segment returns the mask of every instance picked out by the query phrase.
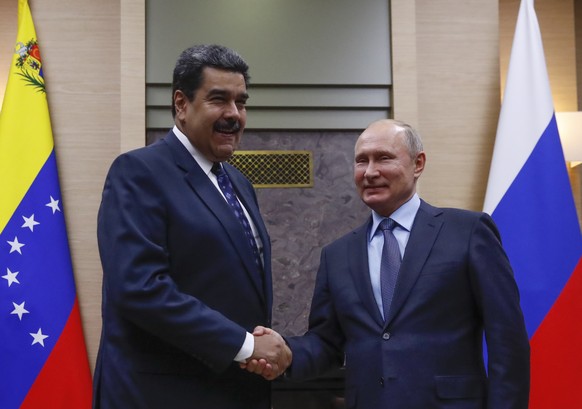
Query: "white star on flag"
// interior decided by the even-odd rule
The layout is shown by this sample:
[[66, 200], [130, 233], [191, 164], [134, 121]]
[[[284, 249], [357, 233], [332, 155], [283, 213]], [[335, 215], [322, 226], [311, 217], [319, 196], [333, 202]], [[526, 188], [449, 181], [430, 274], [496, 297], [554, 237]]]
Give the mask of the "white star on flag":
[[31, 345], [38, 343], [42, 346], [44, 347], [44, 339], [48, 338], [48, 335], [46, 335], [42, 334], [42, 331], [40, 327], [37, 332], [38, 333], [28, 333], [33, 337], [33, 341]]
[[57, 210], [60, 211], [59, 204], [59, 200], [55, 200], [51, 195], [50, 197], [50, 203], [48, 203], [44, 206], [47, 206], [51, 208], [53, 213], [54, 214]]
[[13, 282], [14, 283], [20, 284], [20, 283], [16, 277], [19, 273], [18, 271], [14, 272], [10, 272], [12, 271], [8, 268], [7, 269], [7, 274], [1, 277], [7, 280], [8, 286], [9, 288]]
[[11, 249], [9, 253], [9, 254], [15, 251], [22, 255], [21, 248], [26, 244], [19, 243], [17, 238], [16, 235], [13, 241], [7, 241], [7, 243], [11, 245]]
[[39, 225], [40, 223], [35, 221], [34, 218], [34, 214], [33, 214], [29, 217], [22, 216], [25, 221], [25, 223], [20, 227], [24, 228], [28, 227], [32, 233], [33, 230], [35, 225]]
[[25, 314], [29, 313], [29, 311], [24, 308], [25, 301], [20, 304], [17, 304], [13, 302], [14, 310], [10, 313], [13, 314], [17, 314], [19, 318], [19, 320], [22, 320], [22, 316]]

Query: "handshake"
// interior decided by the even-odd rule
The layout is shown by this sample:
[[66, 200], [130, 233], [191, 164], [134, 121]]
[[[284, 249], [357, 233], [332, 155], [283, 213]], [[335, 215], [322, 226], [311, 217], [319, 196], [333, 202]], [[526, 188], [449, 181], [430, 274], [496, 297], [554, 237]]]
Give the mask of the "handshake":
[[279, 333], [269, 328], [259, 326], [254, 329], [253, 333], [255, 344], [252, 356], [244, 363], [240, 364], [241, 368], [261, 376], [268, 380], [272, 380], [284, 373], [291, 363], [292, 359], [292, 352]]

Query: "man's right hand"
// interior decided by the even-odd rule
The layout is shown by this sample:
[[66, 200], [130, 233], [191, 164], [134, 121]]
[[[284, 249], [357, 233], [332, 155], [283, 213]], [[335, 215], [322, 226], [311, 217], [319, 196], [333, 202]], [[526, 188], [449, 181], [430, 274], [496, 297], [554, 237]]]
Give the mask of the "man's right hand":
[[250, 372], [263, 376], [266, 380], [272, 380], [283, 374], [291, 363], [292, 359], [292, 353], [282, 337], [275, 331], [269, 328], [259, 326], [254, 329], [253, 333], [255, 344], [253, 354], [246, 363], [241, 364], [241, 368], [245, 369]]

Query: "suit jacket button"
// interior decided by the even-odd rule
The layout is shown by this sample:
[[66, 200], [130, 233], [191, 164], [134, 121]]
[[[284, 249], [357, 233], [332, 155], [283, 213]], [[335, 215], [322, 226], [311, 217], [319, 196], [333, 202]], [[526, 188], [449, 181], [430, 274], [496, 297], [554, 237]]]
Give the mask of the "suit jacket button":
[[384, 384], [384, 378], [382, 377], [381, 376], [379, 380], [380, 386], [382, 386], [383, 388]]
[[384, 333], [383, 332], [382, 338], [385, 340], [389, 340], [391, 336], [392, 335], [388, 332]]

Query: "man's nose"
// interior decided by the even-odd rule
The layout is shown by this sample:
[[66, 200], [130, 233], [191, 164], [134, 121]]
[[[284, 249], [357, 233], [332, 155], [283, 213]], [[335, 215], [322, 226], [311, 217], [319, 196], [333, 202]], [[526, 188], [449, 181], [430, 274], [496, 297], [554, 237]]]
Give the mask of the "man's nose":
[[367, 166], [364, 175], [365, 177], [369, 178], [378, 176], [379, 172], [376, 164], [374, 161], [370, 161]]
[[224, 115], [225, 117], [230, 118], [236, 119], [240, 118], [240, 111], [235, 101], [231, 101], [233, 102], [228, 103], [226, 107]]

